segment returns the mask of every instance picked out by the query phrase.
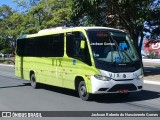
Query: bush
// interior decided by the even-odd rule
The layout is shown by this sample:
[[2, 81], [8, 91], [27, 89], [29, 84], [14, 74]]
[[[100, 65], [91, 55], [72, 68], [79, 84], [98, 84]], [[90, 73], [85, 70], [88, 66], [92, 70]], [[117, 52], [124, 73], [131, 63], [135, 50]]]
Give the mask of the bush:
[[4, 48], [6, 49], [2, 49], [0, 52], [4, 54], [11, 53], [11, 49], [9, 48]]
[[158, 59], [158, 54], [155, 52], [151, 52], [146, 56], [149, 58], [154, 59]]

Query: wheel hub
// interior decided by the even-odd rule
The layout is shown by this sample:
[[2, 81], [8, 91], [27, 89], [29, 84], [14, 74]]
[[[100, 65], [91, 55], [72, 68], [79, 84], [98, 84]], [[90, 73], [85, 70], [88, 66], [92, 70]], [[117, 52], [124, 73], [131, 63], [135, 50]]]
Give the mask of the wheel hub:
[[81, 86], [80, 91], [82, 96], [85, 96], [86, 94], [86, 87], [85, 86]]

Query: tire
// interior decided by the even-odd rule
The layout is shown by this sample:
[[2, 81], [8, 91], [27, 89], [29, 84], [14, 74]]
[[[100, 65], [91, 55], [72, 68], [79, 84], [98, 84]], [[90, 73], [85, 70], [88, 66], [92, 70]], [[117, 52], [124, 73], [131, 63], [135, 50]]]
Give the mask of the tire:
[[82, 100], [87, 101], [91, 99], [91, 93], [90, 95], [87, 91], [86, 85], [84, 81], [81, 81], [78, 86], [78, 92], [79, 96]]
[[36, 89], [37, 87], [38, 89], [38, 82], [37, 84], [35, 74], [32, 74], [30, 78], [30, 81], [32, 88]]

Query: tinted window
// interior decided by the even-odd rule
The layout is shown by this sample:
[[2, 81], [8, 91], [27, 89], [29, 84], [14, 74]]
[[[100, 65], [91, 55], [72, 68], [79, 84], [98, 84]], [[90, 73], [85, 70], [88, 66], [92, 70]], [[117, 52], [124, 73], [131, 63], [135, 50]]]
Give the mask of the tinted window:
[[62, 57], [64, 53], [64, 35], [62, 34], [58, 35], [54, 35], [44, 36], [32, 38], [21, 39], [17, 40], [17, 53], [19, 56], [23, 56], [38, 57]]
[[[92, 65], [91, 64], [90, 56], [87, 44], [87, 42], [84, 35], [82, 34], [84, 33], [78, 32], [74, 32], [70, 33], [67, 33], [66, 42], [66, 51], [68, 56], [79, 60], [84, 62], [88, 64], [88, 65]], [[80, 46], [82, 40], [86, 41], [85, 42], [85, 49], [81, 49]]]

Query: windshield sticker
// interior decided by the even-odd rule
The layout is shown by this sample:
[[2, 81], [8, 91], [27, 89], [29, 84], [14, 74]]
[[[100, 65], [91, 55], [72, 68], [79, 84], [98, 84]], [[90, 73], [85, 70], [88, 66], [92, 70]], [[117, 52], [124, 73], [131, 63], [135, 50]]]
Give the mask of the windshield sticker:
[[72, 61], [73, 65], [76, 65], [76, 60], [74, 60]]
[[120, 57], [115, 57], [115, 61], [118, 63], [122, 62], [121, 61]]
[[115, 46], [115, 43], [111, 43], [103, 42], [100, 43], [96, 42], [95, 43], [91, 42], [90, 45], [94, 45], [99, 46], [106, 45], [107, 47], [107, 45], [111, 46]]

